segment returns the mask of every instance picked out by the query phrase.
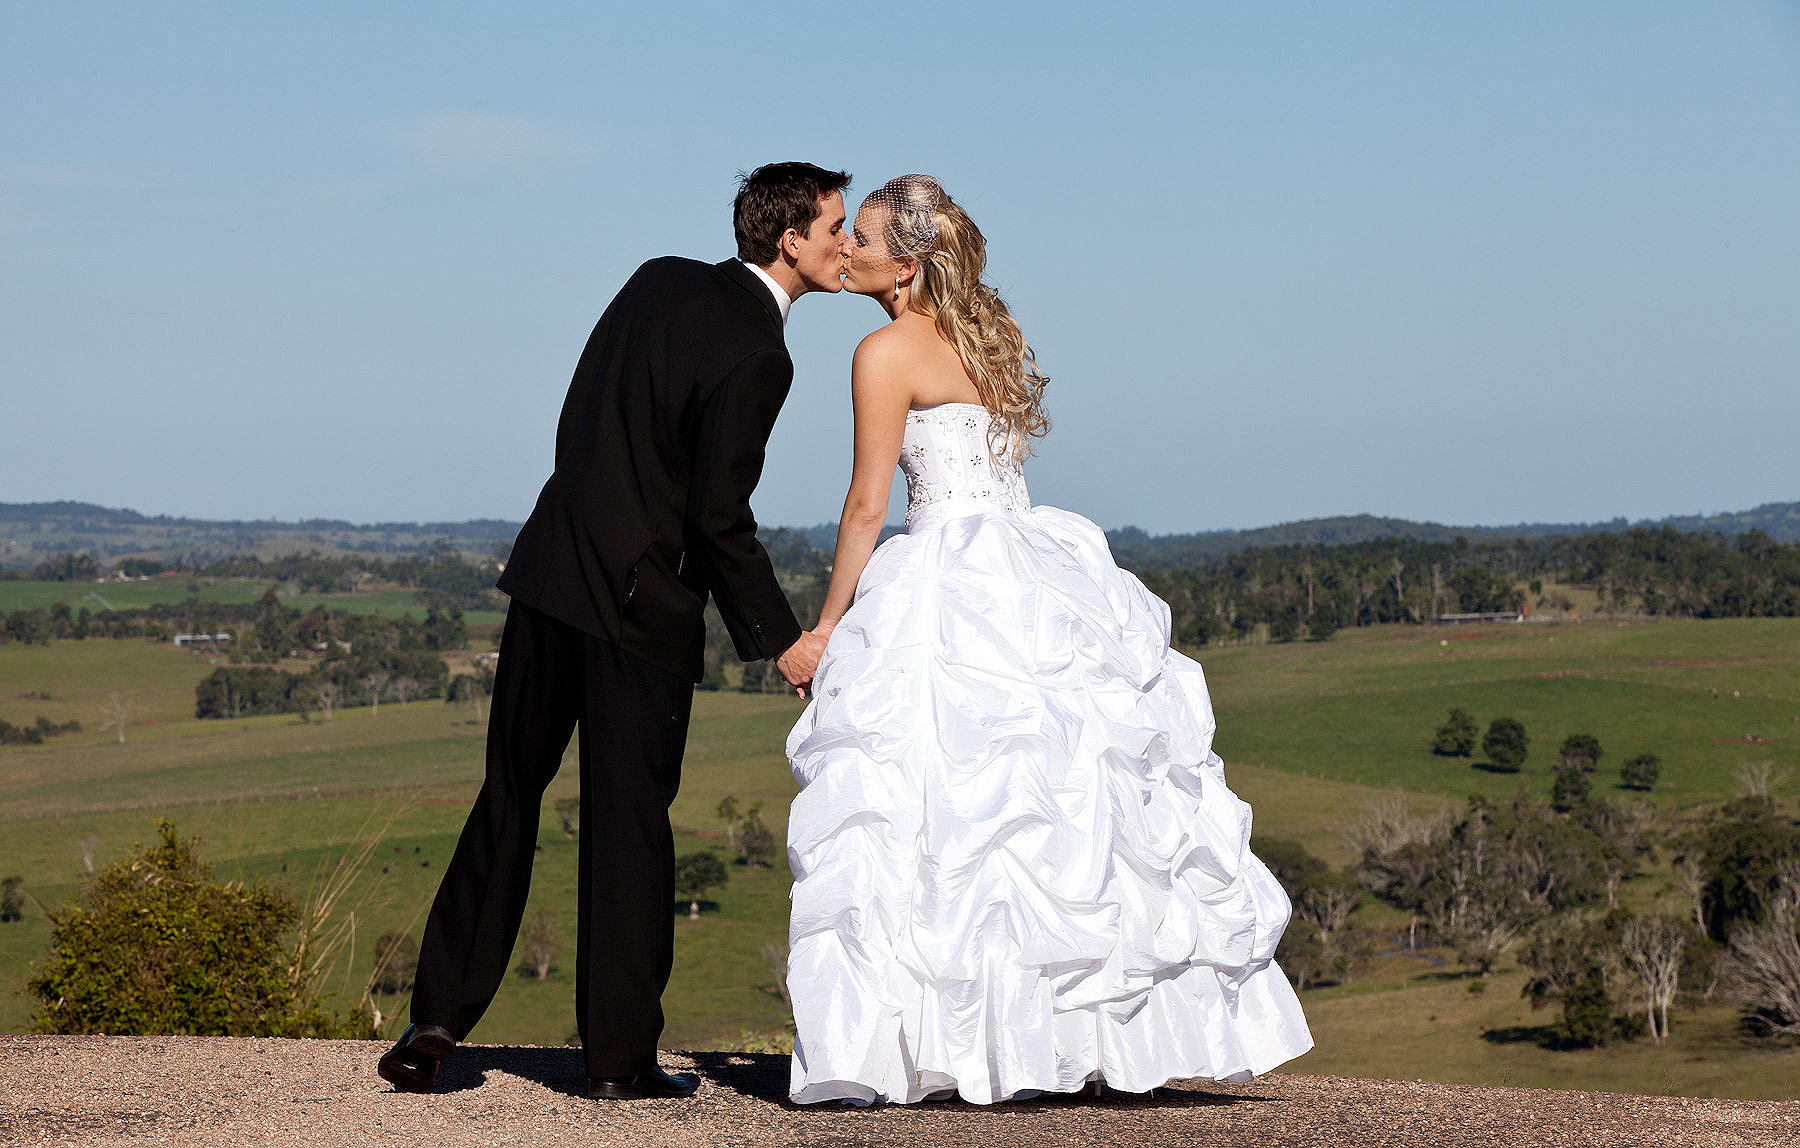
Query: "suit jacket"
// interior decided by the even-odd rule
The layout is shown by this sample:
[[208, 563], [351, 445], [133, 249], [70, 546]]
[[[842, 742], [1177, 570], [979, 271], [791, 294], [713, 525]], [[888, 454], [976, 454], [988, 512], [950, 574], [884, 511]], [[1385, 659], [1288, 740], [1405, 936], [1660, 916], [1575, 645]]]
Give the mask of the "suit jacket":
[[776, 657], [802, 633], [757, 535], [749, 498], [760, 477], [767, 440], [790, 386], [794, 369], [785, 347], [780, 313], [766, 285], [735, 259], [714, 265], [668, 256], [640, 266], [601, 316], [578, 362], [558, 424], [555, 467], [518, 539], [498, 586], [512, 597], [672, 673], [698, 681], [703, 674], [704, 604], [712, 594], [742, 660]]

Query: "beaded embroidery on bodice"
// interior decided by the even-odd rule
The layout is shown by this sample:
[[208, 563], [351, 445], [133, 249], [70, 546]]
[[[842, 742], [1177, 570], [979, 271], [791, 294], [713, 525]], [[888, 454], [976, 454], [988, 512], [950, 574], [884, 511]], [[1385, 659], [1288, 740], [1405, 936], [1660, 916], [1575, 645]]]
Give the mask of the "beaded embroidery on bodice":
[[954, 402], [908, 411], [899, 462], [907, 480], [908, 496], [906, 523], [910, 528], [925, 508], [952, 502], [990, 504], [996, 509], [1020, 515], [1031, 508], [1021, 462], [996, 460], [989, 444], [990, 413], [980, 404]]

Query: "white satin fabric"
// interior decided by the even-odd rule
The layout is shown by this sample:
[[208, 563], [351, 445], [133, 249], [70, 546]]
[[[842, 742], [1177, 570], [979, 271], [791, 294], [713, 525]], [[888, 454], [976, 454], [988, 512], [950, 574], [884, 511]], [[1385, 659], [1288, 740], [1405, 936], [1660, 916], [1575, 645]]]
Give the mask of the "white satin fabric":
[[859, 583], [855, 603], [832, 634], [808, 706], [787, 742], [790, 767], [802, 788], [788, 819], [788, 855], [794, 879], [788, 978], [798, 1030], [789, 1092], [794, 1101], [913, 1102], [949, 1089], [983, 1104], [1034, 1092], [1073, 1092], [1092, 1080], [1137, 1093], [1177, 1078], [1246, 1080], [1304, 1052], [1313, 1044], [1294, 992], [1271, 958], [1291, 911], [1285, 892], [1247, 848], [1252, 811], [1225, 786], [1221, 761], [1211, 750], [1213, 714], [1200, 665], [1170, 648], [1168, 607], [1113, 562], [1102, 532], [1081, 516], [1029, 503], [1019, 466], [993, 461], [983, 407], [949, 404], [909, 414], [901, 460], [909, 485], [908, 532], [878, 547]]

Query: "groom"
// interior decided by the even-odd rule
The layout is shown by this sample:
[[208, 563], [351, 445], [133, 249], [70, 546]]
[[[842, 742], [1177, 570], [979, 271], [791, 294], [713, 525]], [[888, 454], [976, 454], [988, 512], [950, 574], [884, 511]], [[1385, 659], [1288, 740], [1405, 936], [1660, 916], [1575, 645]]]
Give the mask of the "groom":
[[760, 542], [748, 500], [761, 474], [766, 444], [793, 377], [782, 333], [792, 300], [811, 291], [837, 291], [845, 248], [843, 191], [850, 177], [802, 162], [761, 166], [744, 178], [733, 207], [739, 258], [712, 265], [668, 256], [641, 266], [602, 315], [576, 367], [558, 425], [555, 467], [497, 585], [510, 595], [490, 716], [485, 780], [432, 906], [419, 956], [411, 1025], [377, 1070], [400, 1091], [428, 1091], [439, 1065], [481, 1018], [507, 971], [527, 899], [542, 798], [578, 725], [581, 788], [576, 1009], [592, 1097], [622, 1099], [691, 1095], [698, 1078], [662, 1072], [655, 1057], [664, 1019], [659, 1001], [672, 967], [673, 845], [667, 808], [676, 795], [694, 685], [702, 675], [705, 601], [713, 596], [741, 659], [770, 659], [795, 688], [810, 682], [825, 642], [801, 631]]

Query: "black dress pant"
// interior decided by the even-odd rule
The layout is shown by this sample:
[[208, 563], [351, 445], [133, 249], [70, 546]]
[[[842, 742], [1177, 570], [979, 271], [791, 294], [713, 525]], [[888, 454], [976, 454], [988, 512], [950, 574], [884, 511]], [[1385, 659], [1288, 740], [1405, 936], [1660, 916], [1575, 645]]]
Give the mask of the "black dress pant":
[[673, 933], [673, 843], [667, 808], [676, 796], [694, 685], [515, 600], [506, 617], [488, 732], [486, 778], [434, 900], [421, 947], [411, 1015], [416, 1023], [439, 1025], [463, 1040], [484, 1014], [508, 969], [527, 900], [543, 797], [577, 724], [580, 728], [579, 910], [577, 940], [577, 1020], [590, 1076], [627, 1075], [653, 1064], [664, 1021], [660, 1000], [671, 971]]

